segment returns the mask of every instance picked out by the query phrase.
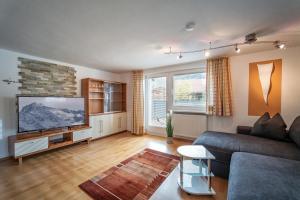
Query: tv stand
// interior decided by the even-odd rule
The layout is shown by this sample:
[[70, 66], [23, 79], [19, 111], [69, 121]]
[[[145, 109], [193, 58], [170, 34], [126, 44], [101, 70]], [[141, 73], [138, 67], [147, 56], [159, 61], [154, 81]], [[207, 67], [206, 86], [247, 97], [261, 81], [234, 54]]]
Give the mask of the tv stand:
[[85, 141], [89, 144], [92, 138], [91, 128], [88, 126], [77, 126], [75, 127], [70, 127], [62, 129], [56, 130], [42, 131], [34, 133], [29, 133], [10, 136], [8, 137], [9, 143], [9, 150], [11, 156], [12, 154], [14, 158], [19, 160], [19, 165], [21, 165], [24, 157], [51, 150], [62, 147]]

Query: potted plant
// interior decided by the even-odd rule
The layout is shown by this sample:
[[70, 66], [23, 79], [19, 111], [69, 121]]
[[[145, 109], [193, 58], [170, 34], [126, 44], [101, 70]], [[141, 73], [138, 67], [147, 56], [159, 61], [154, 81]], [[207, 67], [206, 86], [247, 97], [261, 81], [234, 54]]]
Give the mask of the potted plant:
[[172, 110], [170, 110], [168, 114], [167, 112], [166, 130], [167, 136], [167, 142], [168, 144], [172, 144], [173, 142], [173, 135], [174, 127], [172, 125]]

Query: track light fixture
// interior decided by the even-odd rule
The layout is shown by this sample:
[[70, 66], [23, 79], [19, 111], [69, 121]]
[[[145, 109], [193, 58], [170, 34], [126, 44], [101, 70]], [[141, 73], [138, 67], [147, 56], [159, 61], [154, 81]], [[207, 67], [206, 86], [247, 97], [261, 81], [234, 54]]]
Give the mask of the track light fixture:
[[286, 48], [285, 44], [281, 41], [258, 41], [256, 35], [256, 33], [252, 33], [250, 34], [245, 36], [245, 40], [244, 42], [231, 44], [220, 46], [215, 47], [211, 47], [211, 41], [209, 44], [209, 49], [200, 49], [188, 51], [172, 51], [172, 49], [170, 46], [168, 52], [165, 52], [165, 54], [169, 54], [169, 55], [173, 54], [177, 54], [178, 55], [177, 58], [180, 59], [183, 57], [183, 54], [187, 54], [203, 52], [205, 57], [209, 57], [210, 55], [210, 51], [213, 50], [225, 48], [230, 47], [234, 47], [236, 53], [240, 53], [241, 49], [240, 50], [239, 46], [246, 45], [255, 44], [253, 45], [260, 44], [273, 44], [275, 48], [281, 49], [285, 49]]

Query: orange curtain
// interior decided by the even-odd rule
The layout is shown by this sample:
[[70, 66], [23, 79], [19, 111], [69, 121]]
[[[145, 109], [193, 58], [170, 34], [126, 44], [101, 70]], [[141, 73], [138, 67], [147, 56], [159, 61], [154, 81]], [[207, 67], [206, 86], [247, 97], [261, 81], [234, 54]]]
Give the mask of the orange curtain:
[[206, 66], [207, 72], [207, 112], [209, 115], [222, 116], [232, 116], [232, 95], [231, 76], [229, 60], [226, 56], [221, 58], [211, 59], [207, 60], [207, 68]]
[[132, 133], [136, 135], [143, 135], [144, 133], [144, 86], [144, 76], [143, 71], [134, 71], [132, 72], [133, 84], [133, 110], [132, 129]]

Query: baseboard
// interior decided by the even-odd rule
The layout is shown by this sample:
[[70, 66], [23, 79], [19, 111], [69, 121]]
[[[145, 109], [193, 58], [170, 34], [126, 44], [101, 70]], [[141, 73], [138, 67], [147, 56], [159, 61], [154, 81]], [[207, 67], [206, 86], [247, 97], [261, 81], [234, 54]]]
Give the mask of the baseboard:
[[12, 159], [14, 157], [10, 156], [8, 156], [6, 157], [0, 158], [0, 162], [6, 161]]
[[91, 141], [99, 140], [104, 138], [119, 134], [127, 132], [130, 132], [126, 130], [124, 131], [122, 131], [114, 133], [101, 137], [92, 139]]
[[[196, 138], [184, 136], [176, 135], [174, 135], [173, 138], [183, 140], [190, 141], [194, 141]], [[147, 132], [148, 135], [152, 135], [166, 138], [167, 136], [164, 134], [155, 133], [151, 132]]]

